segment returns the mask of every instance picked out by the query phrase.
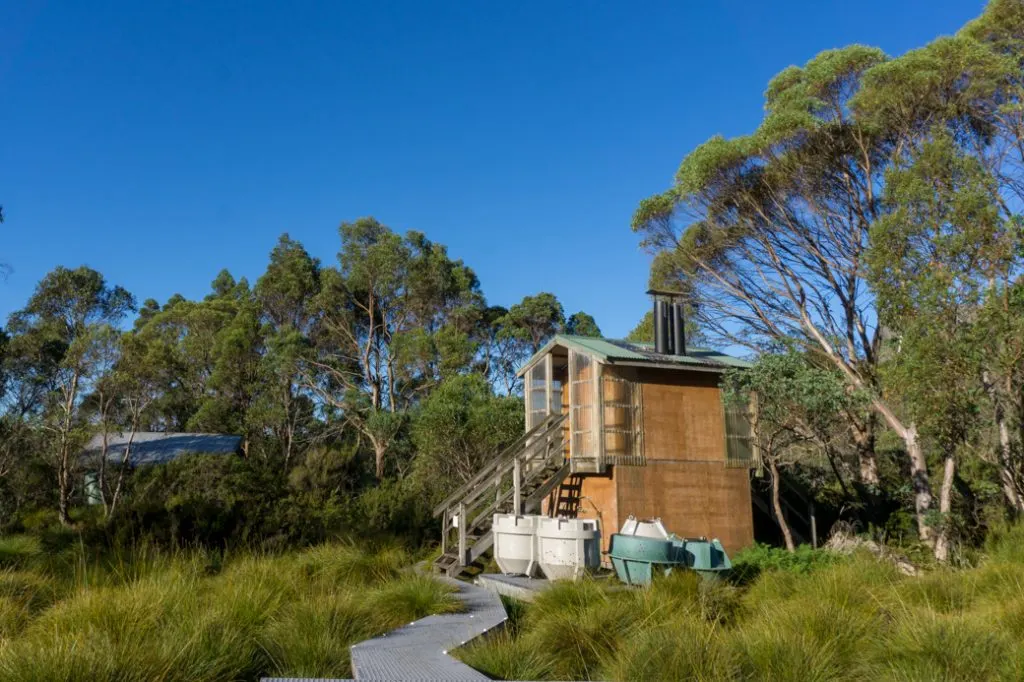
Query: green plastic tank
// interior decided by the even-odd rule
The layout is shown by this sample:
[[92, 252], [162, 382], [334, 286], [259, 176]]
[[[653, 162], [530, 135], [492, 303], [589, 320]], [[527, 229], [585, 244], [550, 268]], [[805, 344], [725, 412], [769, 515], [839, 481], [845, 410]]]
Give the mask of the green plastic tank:
[[706, 577], [711, 577], [731, 568], [731, 562], [718, 539], [709, 540], [705, 538], [683, 539], [667, 532], [659, 520], [641, 521], [629, 516], [620, 533], [612, 534], [608, 553], [619, 579], [629, 585], [649, 585], [656, 574], [669, 574], [675, 567], [693, 570]]

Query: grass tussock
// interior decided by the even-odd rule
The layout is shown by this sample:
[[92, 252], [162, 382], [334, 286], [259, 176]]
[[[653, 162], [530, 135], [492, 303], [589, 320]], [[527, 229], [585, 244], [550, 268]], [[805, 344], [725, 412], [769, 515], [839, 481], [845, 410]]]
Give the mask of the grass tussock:
[[870, 555], [814, 557], [806, 552], [792, 561], [774, 557], [745, 568], [737, 582], [703, 582], [691, 574], [674, 574], [646, 589], [623, 589], [594, 582], [559, 585], [520, 609], [515, 626], [505, 633], [473, 643], [456, 652], [465, 662], [498, 679], [703, 680], [795, 680], [801, 682], [841, 680], [1024, 680], [1024, 550], [1024, 527], [1018, 525], [995, 533], [978, 565], [958, 570], [936, 569], [917, 577], [908, 577]]
[[265, 675], [343, 677], [350, 675], [349, 645], [432, 613], [451, 612], [461, 606], [446, 584], [404, 570], [413, 560], [405, 551], [391, 547], [368, 553], [349, 545], [328, 545], [285, 556], [215, 556], [201, 552], [165, 554], [146, 549], [93, 559], [82, 556], [47, 556], [23, 542], [0, 543], [0, 557], [5, 546], [19, 549], [0, 571], [0, 681], [66, 680], [253, 680]]

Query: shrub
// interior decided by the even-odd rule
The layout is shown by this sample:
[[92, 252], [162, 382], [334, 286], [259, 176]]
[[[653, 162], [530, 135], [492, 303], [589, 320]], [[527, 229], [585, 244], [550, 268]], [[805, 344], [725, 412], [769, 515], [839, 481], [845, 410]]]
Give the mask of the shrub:
[[607, 662], [601, 677], [614, 680], [687, 680], [708, 681], [727, 680], [733, 677], [729, 662], [716, 626], [683, 616], [662, 624], [637, 630], [619, 650], [618, 655]]
[[732, 559], [733, 568], [731, 579], [738, 584], [746, 584], [751, 582], [763, 572], [779, 570], [797, 573], [809, 573], [816, 569], [833, 564], [842, 558], [837, 554], [805, 545], [799, 545], [793, 553], [784, 549], [762, 544], [756, 544], [739, 552]]
[[349, 645], [429, 613], [450, 611], [459, 607], [448, 585], [400, 570], [411, 560], [407, 554], [391, 546], [376, 553], [360, 552], [350, 545], [330, 545], [287, 556], [222, 555], [218, 570], [211, 571], [210, 553], [202, 551], [174, 552], [148, 548], [98, 558], [86, 556], [76, 549], [79, 570], [52, 574], [45, 565], [36, 572], [0, 572], [0, 680], [197, 680], [254, 679], [264, 675], [312, 674], [343, 678], [349, 671]]

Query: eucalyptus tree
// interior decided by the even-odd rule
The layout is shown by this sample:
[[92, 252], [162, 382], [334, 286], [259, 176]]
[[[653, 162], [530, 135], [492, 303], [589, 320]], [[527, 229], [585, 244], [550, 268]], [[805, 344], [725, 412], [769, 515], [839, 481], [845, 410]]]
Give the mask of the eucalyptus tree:
[[521, 401], [511, 396], [496, 396], [486, 378], [478, 374], [457, 375], [444, 381], [421, 405], [412, 423], [411, 436], [417, 452], [414, 469], [424, 484], [423, 488], [440, 498], [473, 477], [482, 463], [518, 438], [522, 434], [524, 417]]
[[301, 366], [308, 359], [311, 348], [310, 338], [316, 319], [314, 301], [320, 292], [321, 268], [319, 260], [312, 257], [301, 244], [284, 233], [271, 253], [267, 270], [257, 281], [254, 291], [262, 316], [264, 343], [259, 372], [264, 385], [248, 419], [252, 431], [269, 431], [280, 456], [283, 469], [289, 468], [298, 447], [311, 440], [314, 422], [314, 403], [302, 385]]
[[[890, 210], [873, 225], [867, 260], [883, 320], [896, 334], [897, 344], [881, 364], [890, 385], [927, 439], [934, 444], [944, 465], [938, 512], [942, 515], [935, 554], [941, 560], [948, 559], [949, 523], [958, 452], [976, 435], [979, 425], [979, 407], [984, 401], [985, 358], [982, 349], [989, 340], [981, 310], [995, 278], [1011, 269], [1022, 247], [1017, 229], [1000, 216], [997, 182], [976, 157], [963, 155], [945, 129], [940, 129], [918, 147], [908, 165], [892, 168], [887, 175], [884, 199]], [[1009, 461], [1000, 461], [1002, 487], [1011, 509], [1019, 510], [1016, 479]]]
[[262, 343], [257, 308], [252, 292], [244, 279], [237, 281], [223, 270], [213, 282], [211, 294], [201, 301], [190, 301], [179, 295], [172, 296], [158, 312], [150, 310], [144, 322], [136, 326], [137, 341], [145, 350], [138, 351], [139, 356], [145, 356], [160, 386], [159, 396], [146, 412], [146, 420], [152, 430], [200, 430], [243, 434], [245, 430], [245, 414], [253, 403], [259, 387], [257, 368]]
[[103, 361], [98, 350], [109, 336], [109, 328], [118, 324], [134, 307], [134, 299], [124, 288], [108, 285], [99, 272], [84, 266], [75, 269], [58, 267], [40, 281], [25, 307], [11, 316], [8, 326], [13, 335], [10, 350], [32, 369], [33, 379], [46, 389], [40, 408], [41, 423], [47, 434], [47, 454], [56, 475], [59, 520], [65, 524], [70, 523], [69, 510], [75, 487], [74, 477], [79, 449], [88, 434], [88, 428], [81, 418], [80, 409], [83, 397], [89, 390]]
[[581, 311], [569, 316], [565, 324], [565, 330], [568, 334], [591, 337], [601, 337], [601, 331], [594, 317], [585, 312]]
[[[994, 0], [982, 15], [954, 36], [940, 39], [869, 72], [862, 98], [864, 111], [877, 127], [889, 129], [897, 162], [901, 168], [911, 168], [919, 183], [929, 183], [933, 189], [925, 203], [919, 191], [893, 204], [914, 212], [913, 219], [920, 220], [921, 207], [930, 208], [933, 227], [928, 246], [942, 259], [935, 268], [971, 286], [970, 316], [985, 330], [983, 340], [972, 349], [974, 372], [986, 394], [998, 441], [995, 448], [1000, 470], [1001, 486], [1009, 508], [1017, 515], [1024, 509], [1021, 428], [1024, 423], [1024, 356], [1019, 301], [1022, 235], [1019, 208], [1024, 197], [1024, 101], [1024, 6], [1014, 0]], [[960, 251], [951, 250], [949, 233], [943, 229], [943, 220], [967, 240], [959, 244]], [[968, 201], [976, 215], [963, 215]]]
[[520, 355], [526, 357], [538, 351], [545, 342], [557, 333], [564, 330], [566, 322], [563, 306], [554, 294], [547, 292], [542, 292], [538, 294], [525, 296], [520, 302], [510, 306], [507, 314], [499, 322], [501, 333], [506, 339], [518, 341]]
[[[766, 118], [753, 135], [727, 140], [716, 136], [685, 158], [672, 189], [642, 202], [634, 218], [634, 228], [644, 234], [644, 243], [659, 253], [655, 269], [673, 274], [691, 286], [702, 326], [716, 340], [762, 349], [791, 344], [827, 358], [853, 388], [868, 394], [871, 414], [850, 413], [851, 431], [861, 447], [861, 479], [868, 483], [878, 480], [873, 455], [873, 418], [879, 418], [904, 441], [919, 535], [922, 541], [936, 545], [929, 466], [915, 412], [887, 388], [878, 368], [890, 346], [883, 312], [869, 284], [867, 263], [872, 229], [900, 207], [899, 198], [883, 202], [889, 169], [907, 169], [941, 133], [948, 134], [964, 155], [974, 156], [985, 173], [994, 179], [1002, 226], [1015, 224], [1014, 207], [1020, 205], [1022, 145], [1021, 66], [1024, 59], [1024, 12], [1017, 0], [997, 0], [959, 34], [889, 61], [879, 50], [858, 46], [824, 52], [801, 68], [790, 67], [772, 81], [766, 94]], [[998, 299], [1009, 316], [1011, 293], [1020, 273], [1017, 260], [1005, 259], [990, 270], [985, 304], [998, 310]], [[1007, 377], [1019, 375], [993, 359], [982, 370], [998, 408], [1022, 393]], [[1010, 359], [1015, 338], [991, 338], [995, 358]]]
[[474, 272], [460, 261], [449, 258], [446, 248], [413, 231], [402, 236], [370, 217], [340, 225], [341, 248], [337, 267], [321, 271], [321, 289], [315, 300], [315, 322], [312, 333], [313, 353], [304, 363], [303, 384], [330, 413], [355, 428], [373, 449], [377, 478], [385, 477], [387, 451], [406, 424], [408, 411], [446, 376], [469, 369], [476, 354], [471, 334], [484, 304]]
[[742, 406], [756, 405], [756, 409], [751, 410], [751, 428], [758, 447], [760, 462], [767, 469], [770, 479], [773, 510], [788, 550], [794, 552], [795, 546], [781, 500], [781, 486], [782, 470], [797, 464], [831, 469], [842, 489], [849, 493], [837, 452], [836, 434], [845, 420], [844, 414], [855, 407], [861, 397], [848, 391], [844, 381], [834, 368], [817, 366], [805, 357], [792, 352], [783, 354], [763, 354], [750, 369], [728, 371], [723, 376], [723, 397], [726, 402]]
[[[671, 190], [642, 201], [633, 218], [633, 229], [643, 234], [643, 243], [657, 254], [654, 267], [662, 280], [673, 280], [688, 293], [695, 321], [712, 342], [761, 350], [788, 345], [824, 355], [852, 386], [872, 393], [871, 406], [904, 441], [915, 476], [921, 538], [931, 538], [924, 517], [932, 503], [926, 469], [914, 425], [903, 420], [885, 400], [878, 388], [876, 368], [882, 339], [862, 264], [870, 227], [880, 214], [877, 194], [886, 165], [886, 147], [876, 130], [861, 124], [852, 105], [864, 73], [887, 59], [880, 50], [859, 46], [823, 52], [802, 67], [790, 67], [774, 78], [766, 89], [766, 118], [753, 134], [728, 140], [716, 135], [684, 158]], [[874, 451], [874, 417], [867, 411], [848, 414], [853, 436], [859, 445], [860, 477], [868, 486], [879, 482]]]

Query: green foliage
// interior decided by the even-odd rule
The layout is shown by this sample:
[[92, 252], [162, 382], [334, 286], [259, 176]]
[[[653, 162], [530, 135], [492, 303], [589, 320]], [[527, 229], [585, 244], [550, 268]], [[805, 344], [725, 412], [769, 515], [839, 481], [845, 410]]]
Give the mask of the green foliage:
[[591, 337], [601, 337], [601, 332], [595, 319], [587, 313], [581, 311], [573, 314], [566, 320], [565, 330], [567, 334]]
[[818, 569], [834, 564], [838, 559], [837, 555], [813, 549], [810, 545], [799, 545], [793, 553], [784, 549], [763, 544], [756, 544], [739, 552], [732, 559], [733, 568], [731, 578], [740, 584], [747, 584], [757, 578], [763, 573], [770, 571], [782, 571], [787, 573], [806, 574]]
[[99, 679], [148, 680], [256, 679], [262, 676], [348, 676], [350, 645], [429, 614], [450, 612], [461, 607], [448, 586], [429, 578], [398, 573], [412, 558], [392, 548], [374, 554], [345, 545], [330, 545], [280, 557], [241, 555], [230, 558], [212, 575], [204, 554], [188, 553], [158, 556], [132, 555], [131, 561], [141, 568], [129, 576], [102, 563], [88, 564], [88, 570], [66, 576], [42, 564], [30, 572], [0, 574], [0, 680]]
[[[1010, 558], [991, 557], [977, 568], [934, 571], [915, 578], [900, 575], [893, 566], [870, 555], [834, 556], [820, 550], [803, 549], [795, 555], [759, 547], [737, 556], [737, 563], [764, 568], [745, 588], [701, 581], [693, 574], [677, 573], [647, 589], [629, 590], [587, 582], [557, 586], [524, 608], [526, 612], [512, 632], [470, 644], [456, 654], [490, 675], [503, 678], [646, 680], [686, 679], [729, 680], [1018, 679], [1021, 669], [1020, 647], [1024, 640], [1024, 569]], [[1020, 526], [1009, 528], [998, 546], [1006, 546], [1020, 535]]]
[[510, 307], [505, 317], [498, 323], [501, 328], [501, 335], [528, 344], [530, 353], [537, 352], [546, 340], [562, 329], [566, 323], [563, 307], [554, 294], [543, 292], [534, 296], [525, 296], [522, 301]]
[[519, 437], [523, 430], [523, 411], [521, 402], [516, 398], [494, 396], [490, 386], [484, 378], [476, 374], [454, 377], [442, 383], [421, 406], [412, 426], [412, 439], [417, 452], [416, 473], [438, 498], [443, 498], [454, 488], [472, 478], [481, 465], [501, 451]]

